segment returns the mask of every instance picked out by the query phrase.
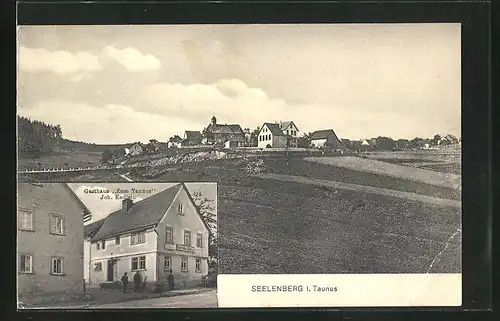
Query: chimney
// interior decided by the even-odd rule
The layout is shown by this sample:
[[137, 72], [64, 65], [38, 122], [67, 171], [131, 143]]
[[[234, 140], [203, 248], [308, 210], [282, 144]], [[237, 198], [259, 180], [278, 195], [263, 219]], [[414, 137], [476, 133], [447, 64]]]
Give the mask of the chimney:
[[131, 199], [127, 198], [122, 200], [122, 210], [127, 214], [133, 205], [133, 201]]

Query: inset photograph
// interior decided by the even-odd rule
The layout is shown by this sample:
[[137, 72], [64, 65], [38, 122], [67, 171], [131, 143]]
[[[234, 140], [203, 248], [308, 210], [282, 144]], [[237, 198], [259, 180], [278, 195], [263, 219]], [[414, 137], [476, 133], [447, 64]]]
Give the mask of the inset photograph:
[[216, 287], [217, 271], [217, 183], [97, 183], [18, 183], [18, 309], [43, 308], [194, 308], [217, 307]]

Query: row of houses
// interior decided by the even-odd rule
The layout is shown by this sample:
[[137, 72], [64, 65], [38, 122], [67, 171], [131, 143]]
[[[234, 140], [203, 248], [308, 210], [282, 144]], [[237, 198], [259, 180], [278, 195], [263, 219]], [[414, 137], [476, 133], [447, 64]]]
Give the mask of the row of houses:
[[40, 184], [18, 183], [18, 231], [17, 235], [18, 275], [18, 297], [21, 302], [37, 300], [36, 298], [49, 296], [61, 301], [83, 294], [85, 284], [97, 284], [118, 281], [124, 273], [132, 275], [139, 271], [148, 289], [164, 289], [167, 273], [173, 274], [177, 286], [187, 286], [201, 283], [208, 270], [208, 243], [210, 230], [198, 211], [190, 194], [184, 184], [177, 184], [141, 201], [135, 203], [130, 199], [123, 199], [121, 208], [97, 221], [93, 221], [91, 212], [67, 184], [59, 183], [46, 183]]
[[[223, 146], [227, 148], [243, 147], [250, 138], [250, 134], [244, 132], [239, 124], [218, 124], [215, 115], [203, 132], [189, 130], [185, 132], [183, 137], [176, 135], [170, 138], [167, 144], [167, 148], [178, 148], [186, 146], [213, 145]], [[261, 126], [257, 135], [257, 147], [264, 148], [273, 148], [298, 147], [299, 130], [296, 124], [292, 121], [282, 121], [280, 122], [266, 122]], [[311, 145], [317, 147], [327, 146], [331, 148], [338, 148], [340, 145], [340, 140], [332, 129], [315, 131], [311, 136], [310, 141]], [[130, 147], [126, 153], [134, 156], [143, 153], [146, 149], [142, 143], [135, 143]]]

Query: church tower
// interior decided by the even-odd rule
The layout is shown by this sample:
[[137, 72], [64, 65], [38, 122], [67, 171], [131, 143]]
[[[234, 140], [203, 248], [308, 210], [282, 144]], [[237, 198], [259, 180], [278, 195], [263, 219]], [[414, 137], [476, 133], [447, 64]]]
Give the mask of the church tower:
[[214, 115], [211, 119], [211, 125], [214, 126], [216, 125], [216, 118]]

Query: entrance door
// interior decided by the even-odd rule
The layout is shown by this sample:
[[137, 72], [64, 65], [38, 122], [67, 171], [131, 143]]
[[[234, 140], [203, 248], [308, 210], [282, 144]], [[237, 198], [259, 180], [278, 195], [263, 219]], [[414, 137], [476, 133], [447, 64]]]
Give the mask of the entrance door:
[[108, 260], [107, 271], [107, 281], [113, 281], [114, 273], [114, 261], [112, 260]]

